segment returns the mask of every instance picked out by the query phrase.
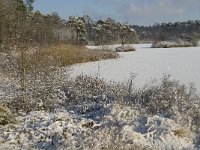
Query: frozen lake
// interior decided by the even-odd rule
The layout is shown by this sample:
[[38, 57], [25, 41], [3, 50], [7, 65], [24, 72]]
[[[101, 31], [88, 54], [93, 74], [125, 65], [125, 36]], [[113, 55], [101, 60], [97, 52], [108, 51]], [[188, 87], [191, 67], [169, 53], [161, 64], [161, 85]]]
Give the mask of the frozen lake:
[[200, 47], [180, 48], [156, 48], [158, 49], [151, 48], [151, 44], [135, 44], [136, 50], [135, 52], [120, 53], [120, 59], [109, 60], [105, 60], [97, 62], [92, 62], [81, 64], [76, 65], [71, 68], [73, 68], [71, 76], [74, 77], [80, 74], [95, 75], [99, 74], [103, 78], [106, 80], [110, 80], [120, 82], [127, 81], [133, 73], [136, 74], [135, 83], [137, 87], [141, 87], [143, 85], [147, 82], [155, 78], [161, 78], [164, 74], [168, 74], [172, 75], [172, 78], [179, 80], [183, 83], [187, 84], [191, 83], [195, 83], [196, 86], [199, 92], [200, 90]]

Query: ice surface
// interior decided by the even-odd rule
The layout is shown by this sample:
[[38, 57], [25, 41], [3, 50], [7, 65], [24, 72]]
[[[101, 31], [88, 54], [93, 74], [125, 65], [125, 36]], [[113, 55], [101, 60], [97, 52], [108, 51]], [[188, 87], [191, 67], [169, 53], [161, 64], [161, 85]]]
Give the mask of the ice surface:
[[[97, 62], [91, 62], [82, 64], [74, 65], [71, 76], [74, 77], [83, 73], [84, 74], [99, 75], [104, 78], [108, 81], [110, 80], [119, 82], [124, 81], [130, 78], [131, 74], [135, 73], [136, 75], [135, 83], [137, 87], [141, 87], [148, 81], [155, 78], [159, 78], [163, 76], [163, 74], [168, 74], [172, 75], [172, 78], [179, 80], [187, 85], [190, 83], [194, 83], [200, 92], [200, 68], [199, 70], [200, 62], [200, 47], [194, 47], [172, 48], [151, 48], [151, 44], [135, 44], [134, 47], [136, 47], [136, 51], [132, 52], [124, 53], [119, 53], [120, 57], [119, 59], [109, 60], [105, 60]], [[109, 45], [108, 48], [113, 49], [120, 45]], [[91, 48], [100, 48], [92, 46]]]
[[[91, 106], [87, 104], [87, 110], [84, 105], [77, 105], [59, 109], [54, 112], [34, 111], [27, 114], [20, 114], [17, 118], [18, 122], [14, 125], [12, 124], [8, 124], [4, 126], [0, 126], [0, 150], [9, 149], [17, 150], [20, 149], [48, 149], [46, 150], [63, 149], [109, 149], [129, 149], [138, 147], [138, 149], [161, 149], [192, 150], [199, 149], [199, 133], [194, 133], [189, 127], [184, 124], [178, 124], [174, 120], [157, 115], [151, 115], [140, 114], [140, 112], [132, 107], [116, 103], [105, 104], [105, 105], [98, 103]], [[72, 78], [82, 73], [88, 74], [99, 75], [107, 80], [122, 81], [127, 80], [131, 75], [131, 73], [137, 73], [136, 85], [141, 86], [149, 79], [157, 77], [161, 77], [165, 73], [173, 74], [173, 78], [178, 79], [185, 83], [194, 82], [200, 90], [200, 71], [199, 67], [200, 63], [200, 47], [184, 48], [156, 49], [150, 48], [151, 44], [140, 44], [138, 45], [134, 45], [136, 48], [136, 52], [120, 53], [121, 57], [122, 58], [82, 64], [73, 66]], [[12, 84], [9, 84], [5, 79], [1, 79], [0, 90], [0, 96], [10, 92], [13, 88]], [[112, 49], [119, 45], [112, 45], [108, 47]]]

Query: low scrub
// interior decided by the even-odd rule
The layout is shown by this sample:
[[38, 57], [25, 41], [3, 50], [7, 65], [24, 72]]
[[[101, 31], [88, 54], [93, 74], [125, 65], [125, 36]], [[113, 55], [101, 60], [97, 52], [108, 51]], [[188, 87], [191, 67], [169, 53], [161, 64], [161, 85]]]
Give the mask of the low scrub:
[[124, 46], [120, 46], [116, 48], [116, 52], [128, 52], [137, 50], [133, 47], [129, 45], [126, 46], [122, 47]]
[[[27, 87], [28, 89], [26, 94], [27, 98], [27, 103], [31, 109], [29, 110], [39, 110], [41, 109], [53, 111], [55, 109], [61, 107], [73, 105], [77, 105], [95, 103], [100, 103], [104, 104], [113, 103], [120, 100], [121, 102], [133, 107], [138, 108], [141, 113], [152, 115], [161, 115], [168, 118], [176, 120], [177, 123], [181, 123], [190, 128], [197, 129], [200, 127], [200, 100], [199, 96], [196, 91], [195, 87], [192, 84], [189, 88], [175, 80], [171, 80], [169, 76], [164, 76], [158, 83], [150, 84], [149, 85], [137, 90], [136, 87], [130, 87], [133, 85], [132, 80], [127, 83], [114, 83], [112, 82], [108, 83], [98, 77], [86, 76], [82, 75], [77, 77], [74, 81], [64, 81], [60, 82], [57, 80], [52, 80], [57, 83], [50, 82], [52, 84], [42, 85], [39, 87]], [[19, 100], [17, 102], [16, 94], [17, 88], [16, 91], [14, 89], [15, 96], [10, 96], [12, 99], [7, 95], [8, 106], [13, 110], [21, 108]], [[20, 97], [20, 93], [18, 92], [18, 96]], [[58, 75], [57, 78], [61, 78]], [[88, 112], [90, 109], [88, 107]], [[51, 81], [47, 81], [48, 83]]]
[[152, 48], [165, 48], [180, 47], [190, 47], [195, 46], [197, 45], [191, 42], [184, 41], [180, 40], [182, 41], [173, 42], [167, 41], [163, 41], [157, 42], [152, 45]]
[[[38, 88], [32, 91], [30, 90], [27, 91], [28, 105], [32, 111], [22, 118], [23, 123], [25, 119], [28, 126], [33, 126], [30, 131], [31, 138], [31, 142], [38, 149], [54, 145], [59, 145], [61, 149], [77, 146], [77, 149], [82, 149], [83, 146], [89, 149], [131, 149], [135, 150], [146, 149], [166, 149], [180, 147], [183, 149], [192, 149], [192, 146], [199, 144], [198, 129], [200, 126], [199, 121], [200, 111], [200, 99], [195, 90], [194, 85], [189, 88], [175, 80], [171, 80], [169, 76], [165, 76], [157, 83], [153, 83], [140, 89], [132, 88], [133, 83], [132, 79], [126, 83], [108, 83], [97, 76], [88, 76], [80, 75], [75, 80], [62, 83], [55, 86]], [[13, 112], [19, 102], [14, 98], [15, 102], [11, 101], [9, 106]], [[25, 135], [24, 128], [20, 128], [17, 132]], [[23, 143], [26, 142], [23, 138], [19, 139], [16, 135], [16, 138]], [[38, 137], [38, 131], [43, 131]], [[197, 136], [194, 141], [195, 132]], [[34, 128], [39, 125], [41, 127]], [[43, 144], [39, 144], [42, 140]], [[35, 112], [34, 110], [40, 110]], [[48, 126], [46, 123], [48, 120]], [[78, 143], [77, 145], [74, 141]]]
[[[168, 118], [174, 119], [178, 123], [184, 124], [186, 127], [193, 128], [197, 129], [200, 125], [199, 119], [200, 113], [200, 99], [195, 87], [191, 83], [191, 87], [187, 87], [183, 84], [179, 83], [179, 81], [175, 80], [171, 80], [169, 75], [166, 75], [158, 82], [150, 84], [149, 85], [137, 90], [136, 87], [129, 87], [133, 85], [131, 80], [127, 83], [120, 84], [112, 83], [109, 84], [104, 82], [105, 81], [97, 77], [85, 76], [79, 76], [73, 84], [74, 89], [79, 93], [79, 96], [73, 96], [78, 97], [76, 103], [83, 103], [87, 101], [108, 103], [118, 101], [119, 99], [124, 103], [135, 108], [140, 108], [141, 113], [152, 115], [161, 115]], [[132, 91], [130, 90], [135, 89]]]
[[[13, 79], [6, 81], [1, 80], [0, 85], [3, 84], [0, 88], [2, 87], [5, 95], [1, 97], [0, 94], [0, 101], [6, 101], [11, 109], [14, 111], [18, 111], [23, 109], [23, 111], [44, 110], [51, 110], [55, 108], [62, 103], [60, 99], [65, 99], [61, 96], [62, 92], [57, 88], [62, 86], [62, 83], [66, 81], [67, 75], [66, 76], [67, 68], [64, 72], [60, 67], [71, 65], [73, 64], [91, 61], [95, 61], [103, 59], [117, 58], [118, 54], [114, 52], [105, 50], [89, 50], [83, 47], [79, 46], [78, 47], [71, 45], [65, 44], [52, 46], [46, 48], [41, 49], [37, 48], [31, 48], [25, 49], [28, 47], [24, 45], [23, 49], [19, 49], [22, 47], [17, 47], [17, 50], [11, 52], [13, 53], [4, 53], [0, 55], [0, 69], [2, 76], [8, 77], [8, 76], [12, 75]], [[24, 56], [22, 60], [21, 53], [24, 52]], [[16, 86], [5, 86], [6, 84], [10, 85], [14, 84]], [[24, 85], [21, 83], [23, 79]], [[25, 88], [25, 90], [21, 89]]]
[[8, 107], [1, 105], [0, 106], [0, 125], [4, 125], [3, 126], [10, 123], [16, 123], [16, 120]]

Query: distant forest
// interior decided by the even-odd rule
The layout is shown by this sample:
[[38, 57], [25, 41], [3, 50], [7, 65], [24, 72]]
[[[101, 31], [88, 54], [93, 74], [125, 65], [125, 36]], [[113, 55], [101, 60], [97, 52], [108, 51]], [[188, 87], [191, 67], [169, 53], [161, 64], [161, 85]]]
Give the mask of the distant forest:
[[72, 16], [63, 20], [56, 12], [49, 14], [43, 14], [38, 11], [33, 11], [33, 7], [32, 4], [35, 0], [25, 0], [27, 1], [19, 0], [0, 0], [0, 49], [7, 49], [19, 43], [30, 43], [33, 45], [45, 45], [62, 43], [81, 44], [90, 44], [97, 45], [102, 44], [125, 43], [131, 43], [138, 42], [138, 38], [137, 35], [130, 25], [120, 24], [122, 23], [116, 23], [111, 19], [102, 19], [95, 21], [86, 15], [81, 17]]
[[97, 20], [97, 21], [91, 19], [90, 16], [86, 15], [81, 17], [72, 16], [63, 20], [55, 11], [54, 13], [45, 15], [38, 11], [34, 12], [32, 4], [35, 0], [0, 0], [0, 49], [8, 49], [19, 43], [27, 42], [33, 45], [45, 45], [61, 43], [84, 44], [97, 45], [123, 43], [136, 43], [140, 41], [170, 40], [176, 40], [177, 38], [186, 39], [198, 39], [200, 36], [200, 20], [184, 22], [168, 23], [156, 24], [152, 26], [146, 26], [130, 25], [121, 23], [114, 20], [110, 18]]
[[132, 29], [133, 27], [136, 31], [141, 41], [160, 41], [171, 40], [173, 41], [178, 39], [189, 40], [196, 39], [200, 39], [200, 20], [196, 20], [194, 21], [190, 20], [186, 22], [164, 23], [159, 24], [157, 23], [151, 26], [144, 26], [132, 25]]

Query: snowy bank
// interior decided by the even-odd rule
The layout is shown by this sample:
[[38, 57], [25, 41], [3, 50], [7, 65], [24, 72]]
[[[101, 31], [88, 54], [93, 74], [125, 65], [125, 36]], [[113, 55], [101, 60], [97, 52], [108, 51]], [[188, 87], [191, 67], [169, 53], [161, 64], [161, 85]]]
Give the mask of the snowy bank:
[[[151, 116], [141, 115], [135, 110], [127, 106], [123, 106], [119, 104], [110, 105], [104, 106], [102, 110], [106, 111], [106, 114], [98, 122], [96, 119], [86, 118], [87, 114], [91, 113], [95, 114], [97, 110], [90, 111], [80, 115], [71, 110], [59, 110], [54, 113], [49, 113], [41, 111], [32, 112], [28, 114], [23, 114], [17, 118], [20, 122], [17, 124], [10, 124], [0, 127], [0, 149], [13, 149], [17, 150], [26, 149], [44, 149], [48, 150], [59, 149], [75, 149], [79, 150], [86, 149], [112, 149], [129, 149], [133, 148], [142, 149], [152, 149], [156, 150], [167, 149], [174, 149], [178, 150], [189, 149], [191, 150], [197, 148], [194, 142], [196, 135], [187, 128], [175, 123], [173, 120], [157, 116]], [[84, 106], [78, 109], [85, 109]]]
[[117, 44], [113, 45], [109, 45], [95, 46], [86, 46], [86, 48], [90, 49], [94, 49], [92, 50], [97, 49], [103, 49], [113, 51], [120, 52], [133, 51], [137, 50], [135, 49], [135, 45], [137, 46], [141, 44], [126, 44], [125, 43], [124, 47], [120, 44]]
[[[132, 82], [121, 84], [116, 83], [108, 84], [98, 77], [84, 76], [80, 76], [72, 83], [67, 83], [59, 87], [55, 87], [55, 91], [54, 96], [44, 97], [44, 88], [42, 93], [38, 93], [37, 97], [30, 97], [29, 103], [37, 101], [37, 98], [41, 99], [44, 105], [43, 110], [39, 111], [34, 110], [28, 113], [22, 112], [15, 113], [15, 117], [16, 121], [8, 122], [5, 124], [0, 125], [0, 149], [12, 149], [16, 150], [27, 149], [65, 150], [70, 149], [83, 150], [81, 149], [96, 150], [104, 149], [109, 150], [128, 150], [132, 149], [141, 150], [145, 149], [150, 150], [163, 150], [167, 149], [186, 150], [195, 150], [200, 148], [200, 134], [198, 130], [200, 125], [199, 120], [199, 100], [192, 88], [188, 91], [185, 87], [177, 82], [164, 77], [162, 81], [159, 85], [152, 85], [143, 89], [138, 90], [131, 88]], [[53, 111], [47, 111], [45, 108], [54, 106]], [[52, 95], [53, 91], [49, 91], [48, 95]], [[0, 110], [0, 114], [7, 115]], [[14, 95], [8, 93], [7, 97]], [[37, 108], [34, 102], [32, 106]], [[4, 95], [1, 95], [2, 100]]]
[[175, 42], [167, 41], [163, 41], [156, 43], [155, 43], [151, 46], [154, 48], [164, 48], [179, 47], [189, 47], [196, 46], [191, 43], [186, 41], [179, 40], [181, 41]]

